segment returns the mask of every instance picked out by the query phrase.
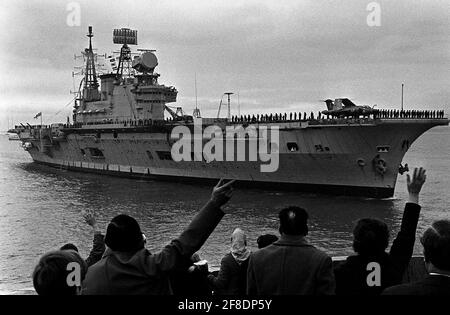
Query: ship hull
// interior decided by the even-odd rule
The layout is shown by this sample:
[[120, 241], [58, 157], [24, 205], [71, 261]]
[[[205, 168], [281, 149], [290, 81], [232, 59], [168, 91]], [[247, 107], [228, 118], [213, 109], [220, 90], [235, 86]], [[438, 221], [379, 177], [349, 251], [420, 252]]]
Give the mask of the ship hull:
[[[236, 188], [251, 189], [258, 189], [274, 191], [286, 191], [307, 193], [316, 194], [341, 195], [354, 196], [360, 196], [379, 199], [392, 197], [394, 193], [394, 188], [373, 187], [351, 186], [337, 185], [315, 184], [290, 183], [284, 182], [272, 182], [256, 181], [240, 180], [234, 185]], [[61, 170], [61, 169], [78, 172], [88, 173], [140, 180], [150, 180], [180, 183], [209, 186], [217, 184], [217, 179], [180, 176], [161, 175], [116, 171], [112, 171], [101, 169], [56, 164], [34, 160], [35, 163]]]
[[[21, 139], [33, 143], [28, 151], [35, 162], [64, 169], [133, 178], [209, 184], [214, 183], [220, 178], [238, 179], [237, 185], [243, 187], [266, 188], [272, 190], [287, 190], [303, 192], [387, 198], [393, 196], [398, 173], [398, 168], [405, 154], [412, 144], [420, 135], [433, 126], [449, 124], [447, 119], [433, 120], [381, 120], [357, 124], [330, 124], [306, 125], [299, 122], [280, 124], [279, 155], [279, 168], [274, 172], [261, 172], [262, 161], [246, 161], [242, 162], [224, 161], [220, 162], [190, 161], [175, 162], [169, 157], [173, 141], [168, 140], [170, 132], [156, 131], [143, 128], [124, 128], [94, 127], [69, 131], [63, 140], [48, 139], [46, 144], [41, 140]], [[386, 167], [384, 172], [378, 171], [374, 162], [378, 159], [383, 160]], [[296, 150], [289, 150], [286, 144], [296, 144]], [[95, 156], [96, 151], [101, 151], [101, 156]], [[88, 151], [94, 149], [94, 156]], [[248, 155], [248, 142], [246, 148]]]

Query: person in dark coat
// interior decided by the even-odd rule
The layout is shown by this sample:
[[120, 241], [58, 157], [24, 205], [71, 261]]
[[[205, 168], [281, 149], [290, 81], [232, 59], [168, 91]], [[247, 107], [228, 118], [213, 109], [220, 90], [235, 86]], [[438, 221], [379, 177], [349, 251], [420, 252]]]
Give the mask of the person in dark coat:
[[[88, 267], [100, 260], [103, 254], [105, 247], [103, 236], [97, 226], [95, 217], [90, 213], [84, 215], [85, 222], [92, 227], [94, 234], [93, 247], [86, 261], [80, 255], [78, 249], [74, 244], [70, 243], [65, 244], [58, 251], [51, 251], [43, 255], [40, 259], [33, 272], [33, 285], [38, 295], [51, 295], [55, 296], [64, 295], [78, 295], [81, 290], [81, 282], [85, 277]], [[67, 278], [78, 279], [80, 283], [68, 283]], [[78, 270], [72, 268], [68, 264], [74, 264], [79, 267]], [[75, 271], [79, 277], [74, 276]]]
[[270, 234], [263, 234], [265, 235], [260, 235], [257, 239], [258, 249], [261, 249], [266, 247], [272, 244], [277, 241], [278, 241], [278, 237], [276, 235]]
[[326, 254], [308, 243], [305, 237], [308, 232], [307, 222], [308, 214], [304, 209], [296, 207], [289, 207], [280, 211], [279, 215], [280, 223], [279, 229], [281, 236], [280, 240], [251, 254], [249, 264], [247, 278], [247, 294], [252, 295], [329, 295], [334, 294], [335, 286], [331, 258]]
[[232, 234], [231, 239], [231, 250], [222, 260], [220, 269], [217, 277], [212, 274], [208, 274], [208, 280], [216, 295], [243, 295], [246, 293], [248, 260], [251, 253], [247, 248], [247, 242], [245, 233], [237, 227]]
[[170, 273], [170, 281], [172, 290], [174, 295], [181, 296], [212, 296], [212, 291], [209, 286], [208, 279], [207, 280], [208, 270], [207, 265], [203, 266], [196, 265], [196, 263], [200, 262], [201, 260], [198, 254], [196, 253], [189, 259], [185, 259], [185, 262], [177, 269]]
[[405, 207], [400, 230], [391, 247], [389, 253], [385, 252], [389, 242], [389, 231], [387, 226], [384, 222], [374, 219], [363, 219], [358, 222], [353, 232], [354, 237], [353, 245], [356, 255], [349, 256], [346, 261], [335, 269], [336, 287], [336, 295], [379, 295], [385, 288], [401, 283], [403, 275], [408, 266], [413, 253], [417, 225], [421, 208], [419, 204], [419, 193], [426, 179], [425, 170], [421, 168], [414, 170], [412, 181], [407, 174], [407, 184], [409, 195], [409, 201]]
[[[58, 250], [45, 253], [40, 259], [33, 272], [32, 278], [35, 290], [38, 295], [57, 296], [78, 295], [81, 289], [80, 285], [85, 277], [88, 268], [86, 263], [76, 251], [72, 250]], [[74, 280], [74, 283], [68, 283], [68, 279]], [[72, 268], [74, 263], [78, 268]], [[77, 277], [73, 273], [74, 271], [78, 273]], [[80, 283], [76, 283], [77, 278]]]
[[441, 220], [433, 223], [431, 227], [426, 230], [421, 239], [424, 250], [425, 264], [429, 274], [425, 279], [415, 282], [391, 287], [384, 290], [383, 295], [417, 295], [440, 296], [450, 296], [450, 220]]
[[213, 190], [210, 200], [204, 206], [178, 238], [174, 240], [158, 253], [152, 255], [144, 246], [144, 240], [138, 223], [131, 217], [124, 215], [120, 215], [114, 218], [108, 226], [105, 241], [108, 247], [100, 261], [89, 268], [82, 286], [82, 294], [89, 295], [167, 295], [172, 294], [169, 278], [169, 274], [195, 253], [202, 246], [225, 214], [220, 208], [227, 203], [232, 194], [232, 180], [224, 185], [222, 179]]

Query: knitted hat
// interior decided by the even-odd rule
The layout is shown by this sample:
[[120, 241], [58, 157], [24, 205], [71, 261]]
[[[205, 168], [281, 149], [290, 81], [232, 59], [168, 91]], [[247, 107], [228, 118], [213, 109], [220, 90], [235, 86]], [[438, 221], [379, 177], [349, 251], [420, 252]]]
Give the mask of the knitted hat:
[[129, 252], [134, 252], [139, 250], [143, 248], [144, 246], [143, 236], [139, 225], [135, 219], [127, 215], [122, 214], [117, 216], [113, 218], [107, 228], [105, 239], [105, 243], [108, 247], [114, 251]]

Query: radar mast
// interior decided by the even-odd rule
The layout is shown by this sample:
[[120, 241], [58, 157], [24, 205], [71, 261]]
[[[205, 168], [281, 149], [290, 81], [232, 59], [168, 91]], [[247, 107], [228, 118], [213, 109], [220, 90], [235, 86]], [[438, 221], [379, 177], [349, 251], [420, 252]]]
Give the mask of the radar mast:
[[131, 50], [128, 45], [137, 45], [137, 30], [133, 30], [127, 28], [123, 28], [119, 29], [113, 29], [113, 44], [121, 44], [123, 45], [120, 51], [119, 64], [117, 68], [116, 75], [118, 79], [124, 76], [129, 77], [134, 76], [134, 71], [132, 67], [132, 55]]
[[99, 85], [98, 83], [95, 65], [95, 55], [93, 51], [92, 44], [92, 37], [94, 36], [92, 30], [92, 26], [88, 26], [88, 32], [87, 36], [89, 39], [89, 48], [85, 48], [86, 64], [84, 81], [83, 96], [84, 101], [95, 101], [100, 100], [100, 95], [98, 89]]

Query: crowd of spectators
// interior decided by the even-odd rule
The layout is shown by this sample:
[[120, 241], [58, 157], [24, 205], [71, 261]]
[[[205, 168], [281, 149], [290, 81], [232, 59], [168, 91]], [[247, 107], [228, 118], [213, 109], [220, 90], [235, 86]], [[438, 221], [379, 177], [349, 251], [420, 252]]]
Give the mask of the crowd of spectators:
[[[424, 260], [428, 276], [418, 282], [402, 284], [402, 278], [412, 257], [416, 231], [420, 215], [419, 195], [426, 178], [425, 170], [421, 168], [406, 176], [409, 199], [405, 206], [400, 229], [393, 241], [389, 251], [390, 235], [388, 226], [381, 220], [370, 218], [361, 218], [356, 224], [353, 231], [353, 254], [335, 268], [328, 253], [317, 248], [307, 240], [308, 230], [308, 212], [301, 207], [293, 206], [282, 209], [279, 213], [279, 236], [267, 234], [257, 238], [258, 250], [250, 252], [246, 233], [238, 227], [231, 233], [229, 251], [223, 255], [219, 271], [210, 273], [206, 261], [201, 260], [197, 253], [226, 214], [224, 205], [232, 198], [234, 181], [226, 182], [222, 180], [214, 187], [210, 199], [196, 215], [180, 236], [165, 246], [160, 252], [152, 253], [146, 249], [146, 240], [136, 219], [124, 214], [114, 217], [109, 224], [104, 237], [97, 227], [94, 216], [89, 213], [84, 219], [94, 230], [94, 245], [88, 259], [81, 258], [76, 245], [66, 244], [58, 250], [47, 253], [42, 256], [33, 273], [33, 282], [36, 292], [41, 295], [168, 295], [172, 294], [201, 296], [216, 295], [244, 295], [257, 296], [280, 295], [399, 295], [407, 294], [422, 295], [450, 295], [450, 220], [440, 220], [433, 223], [423, 234], [421, 241], [424, 252]], [[78, 272], [80, 282], [70, 281], [73, 270]], [[74, 264], [79, 267], [72, 269], [67, 267]]]

